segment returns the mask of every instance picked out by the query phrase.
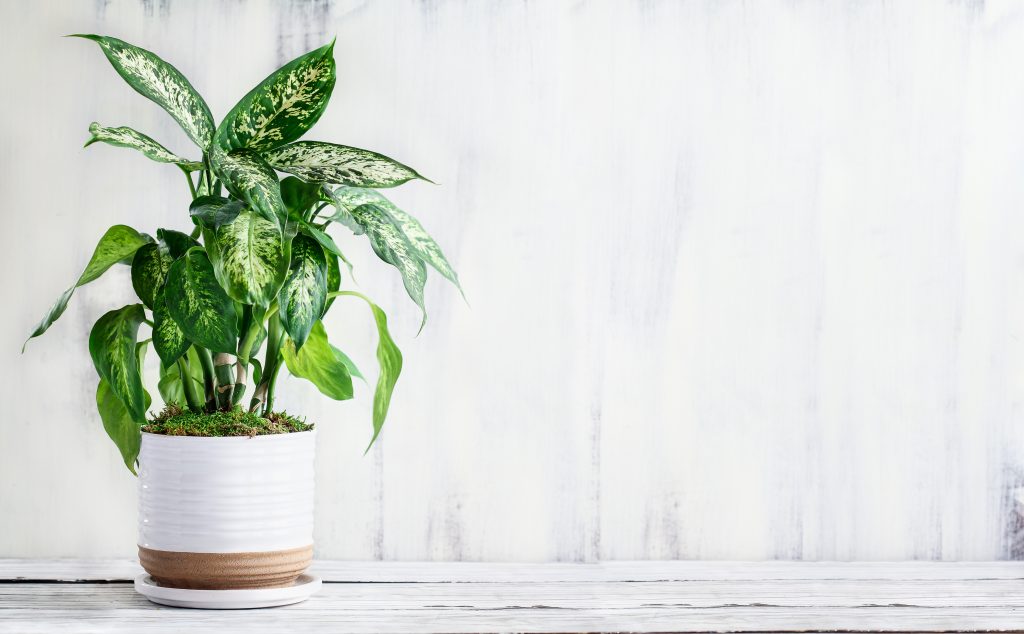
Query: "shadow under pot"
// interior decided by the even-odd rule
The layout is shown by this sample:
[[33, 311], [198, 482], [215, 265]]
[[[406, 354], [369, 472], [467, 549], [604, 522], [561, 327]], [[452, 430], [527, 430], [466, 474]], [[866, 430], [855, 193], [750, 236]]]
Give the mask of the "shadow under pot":
[[201, 437], [171, 436], [143, 433], [139, 458], [139, 554], [142, 567], [161, 586], [194, 589], [246, 589], [284, 587], [293, 583], [311, 564], [313, 551], [315, 430], [250, 437]]

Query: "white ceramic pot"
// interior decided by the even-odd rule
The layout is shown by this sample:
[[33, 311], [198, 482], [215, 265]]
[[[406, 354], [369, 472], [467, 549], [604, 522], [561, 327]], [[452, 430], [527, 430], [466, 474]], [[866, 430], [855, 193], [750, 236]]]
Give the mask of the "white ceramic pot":
[[185, 437], [143, 433], [139, 461], [139, 519], [138, 544], [142, 566], [161, 585], [183, 588], [212, 589], [280, 587], [290, 584], [311, 564], [313, 537], [315, 431], [248, 437]]

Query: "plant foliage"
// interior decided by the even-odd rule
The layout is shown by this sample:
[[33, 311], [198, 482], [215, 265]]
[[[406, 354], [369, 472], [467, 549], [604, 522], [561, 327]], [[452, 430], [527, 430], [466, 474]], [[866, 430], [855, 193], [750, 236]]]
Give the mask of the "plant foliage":
[[[268, 433], [305, 428], [278, 424], [272, 412], [277, 378], [282, 368], [313, 383], [321, 393], [337, 401], [353, 398], [353, 377], [363, 378], [350, 358], [330, 342], [322, 319], [337, 297], [353, 297], [367, 302], [378, 333], [378, 375], [373, 402], [371, 446], [381, 431], [402, 365], [402, 355], [389, 333], [385, 312], [361, 293], [343, 289], [342, 263], [352, 268], [329, 232], [339, 227], [354, 235], [365, 235], [377, 257], [396, 268], [410, 297], [425, 315], [423, 292], [428, 265], [461, 289], [455, 270], [419, 222], [371, 188], [391, 188], [416, 179], [429, 181], [412, 168], [376, 152], [327, 142], [298, 140], [322, 117], [336, 82], [332, 43], [297, 58], [266, 77], [217, 124], [204, 100], [181, 72], [152, 52], [109, 36], [77, 35], [97, 43], [115, 70], [133, 89], [165, 110], [200, 150], [194, 158], [181, 157], [134, 128], [90, 125], [87, 146], [98, 143], [135, 150], [150, 159], [182, 170], [192, 198], [186, 214], [194, 226], [190, 233], [160, 227], [153, 238], [125, 225], [114, 225], [101, 237], [81, 276], [53, 304], [28, 338], [42, 335], [64, 312], [74, 292], [119, 263], [130, 265], [132, 286], [140, 301], [101, 315], [89, 335], [89, 351], [98, 374], [97, 406], [105, 429], [133, 474], [143, 428], [203, 435], [202, 420], [267, 425]], [[143, 385], [142, 361], [151, 343], [160, 358], [159, 392], [165, 413], [176, 412], [175, 420], [146, 421], [152, 398]], [[141, 340], [139, 330], [148, 327], [151, 337]]]

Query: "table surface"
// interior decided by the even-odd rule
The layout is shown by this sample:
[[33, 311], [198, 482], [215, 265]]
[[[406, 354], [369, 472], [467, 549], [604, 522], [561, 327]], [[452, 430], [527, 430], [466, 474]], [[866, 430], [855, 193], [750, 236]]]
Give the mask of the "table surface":
[[1024, 631], [1024, 562], [858, 562], [607, 562], [591, 564], [558, 564], [317, 561], [312, 569], [325, 580], [323, 590], [303, 604], [277, 608], [235, 611], [188, 610], [158, 606], [135, 594], [131, 581], [142, 571], [132, 560], [50, 560], [0, 559], [0, 632], [7, 633], [227, 632], [449, 632], [633, 632]]

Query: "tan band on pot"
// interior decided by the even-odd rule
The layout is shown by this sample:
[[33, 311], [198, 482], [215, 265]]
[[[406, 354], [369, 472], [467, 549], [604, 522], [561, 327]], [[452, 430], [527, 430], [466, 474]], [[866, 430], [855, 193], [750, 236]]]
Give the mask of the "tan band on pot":
[[170, 587], [194, 589], [247, 589], [289, 586], [312, 563], [313, 545], [294, 549], [264, 552], [224, 553], [197, 553], [154, 550], [139, 546], [139, 554], [141, 565], [158, 584]]

